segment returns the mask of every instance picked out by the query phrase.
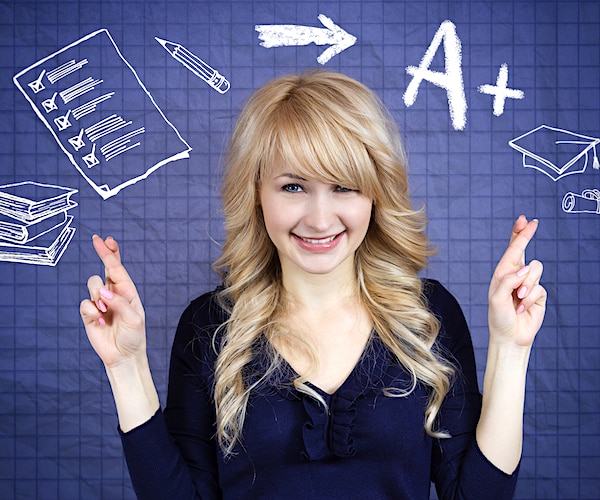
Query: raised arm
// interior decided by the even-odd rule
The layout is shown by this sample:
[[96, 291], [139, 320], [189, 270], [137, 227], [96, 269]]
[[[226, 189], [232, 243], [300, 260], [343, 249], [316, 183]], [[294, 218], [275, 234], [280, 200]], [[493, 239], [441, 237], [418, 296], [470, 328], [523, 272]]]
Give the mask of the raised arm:
[[482, 410], [477, 429], [478, 446], [490, 462], [508, 474], [514, 472], [521, 457], [524, 402], [526, 375], [532, 343], [543, 321], [546, 303], [546, 291], [539, 283], [542, 273], [542, 264], [535, 260], [525, 265], [525, 251], [538, 226], [538, 220], [529, 221], [521, 215], [514, 224], [509, 245], [495, 269], [489, 288], [489, 343], [483, 390]]
[[88, 283], [90, 298], [82, 301], [80, 307], [80, 312], [90, 343], [103, 362], [110, 382], [117, 410], [121, 431], [126, 432], [149, 420], [159, 408], [159, 400], [150, 371], [146, 350], [145, 313], [135, 286], [121, 262], [118, 244], [111, 236], [104, 240], [95, 234], [92, 239], [94, 248], [105, 266], [105, 279], [95, 275], [89, 278]]

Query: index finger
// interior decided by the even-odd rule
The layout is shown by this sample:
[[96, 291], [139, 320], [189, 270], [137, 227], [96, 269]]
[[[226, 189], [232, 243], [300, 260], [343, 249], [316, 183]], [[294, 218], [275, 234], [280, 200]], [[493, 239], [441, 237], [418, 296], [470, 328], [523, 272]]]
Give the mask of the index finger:
[[513, 226], [510, 239], [509, 242], [511, 243], [526, 226], [528, 223], [527, 217], [524, 215], [520, 215], [516, 220]]
[[105, 270], [105, 277], [107, 284], [110, 283], [117, 285], [125, 282], [130, 283], [131, 279], [124, 266], [122, 265], [120, 255], [118, 244], [112, 237], [109, 237], [105, 240], [97, 235], [92, 235], [92, 242], [96, 252], [104, 264]]
[[513, 263], [518, 266], [524, 265], [525, 257], [525, 251], [527, 247], [537, 230], [539, 223], [540, 222], [536, 219], [526, 222], [524, 226], [518, 223], [521, 219], [520, 217], [514, 225], [509, 245], [501, 259], [501, 261]]

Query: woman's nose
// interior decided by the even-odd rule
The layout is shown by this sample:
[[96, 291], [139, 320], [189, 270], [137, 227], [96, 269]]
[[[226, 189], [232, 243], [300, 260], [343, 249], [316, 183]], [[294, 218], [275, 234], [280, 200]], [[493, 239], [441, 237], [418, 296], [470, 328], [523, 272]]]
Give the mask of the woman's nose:
[[335, 213], [333, 200], [331, 200], [331, 196], [326, 194], [314, 194], [307, 201], [304, 221], [307, 227], [317, 232], [325, 232], [331, 228], [333, 219], [335, 218]]

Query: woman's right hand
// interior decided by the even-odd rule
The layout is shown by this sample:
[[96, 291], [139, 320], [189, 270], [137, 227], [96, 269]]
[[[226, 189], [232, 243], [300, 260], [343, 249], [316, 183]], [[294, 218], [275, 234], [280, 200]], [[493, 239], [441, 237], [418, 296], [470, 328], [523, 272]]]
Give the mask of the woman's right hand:
[[94, 234], [93, 245], [105, 268], [105, 280], [98, 276], [89, 277], [88, 284], [90, 298], [82, 301], [80, 307], [81, 316], [89, 339], [94, 349], [104, 363], [115, 401], [121, 430], [127, 432], [147, 421], [155, 414], [160, 405], [148, 363], [146, 351], [145, 316], [144, 310], [135, 286], [121, 262], [118, 244], [111, 236], [103, 240]]
[[83, 300], [80, 305], [80, 312], [90, 343], [108, 369], [115, 368], [124, 362], [134, 362], [146, 357], [145, 314], [142, 304], [134, 284], [121, 262], [118, 243], [110, 236], [105, 240], [95, 234], [92, 238], [93, 245], [105, 268], [105, 278], [96, 275], [90, 277], [87, 284], [91, 298]]

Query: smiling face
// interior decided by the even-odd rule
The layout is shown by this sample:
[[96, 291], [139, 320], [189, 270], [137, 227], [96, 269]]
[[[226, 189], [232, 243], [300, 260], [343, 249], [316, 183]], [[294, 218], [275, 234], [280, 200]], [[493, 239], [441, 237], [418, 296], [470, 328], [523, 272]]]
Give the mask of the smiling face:
[[360, 192], [337, 185], [299, 177], [290, 170], [283, 168], [276, 168], [260, 185], [259, 196], [266, 230], [277, 250], [283, 273], [304, 273], [321, 275], [336, 272], [354, 272], [354, 254], [366, 235], [371, 218], [372, 200]]

